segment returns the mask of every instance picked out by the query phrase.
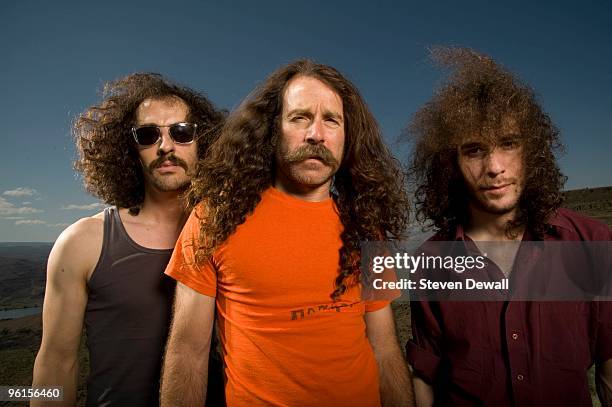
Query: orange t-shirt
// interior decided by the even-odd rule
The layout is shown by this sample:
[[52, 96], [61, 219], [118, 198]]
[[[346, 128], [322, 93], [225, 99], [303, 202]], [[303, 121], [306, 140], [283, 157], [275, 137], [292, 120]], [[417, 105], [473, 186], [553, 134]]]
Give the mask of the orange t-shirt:
[[226, 394], [228, 406], [256, 405], [309, 406], [380, 406], [377, 363], [366, 335], [364, 313], [380, 309], [388, 305], [387, 301], [367, 303], [360, 299], [360, 285], [354, 285], [339, 301], [333, 302], [330, 297], [339, 268], [340, 233], [343, 229], [332, 199], [319, 202], [305, 202], [269, 187], [254, 211], [216, 251], [208, 265], [195, 266], [193, 240], [199, 237], [199, 219], [192, 213], [180, 236], [165, 273], [203, 295], [215, 297], [227, 381]]

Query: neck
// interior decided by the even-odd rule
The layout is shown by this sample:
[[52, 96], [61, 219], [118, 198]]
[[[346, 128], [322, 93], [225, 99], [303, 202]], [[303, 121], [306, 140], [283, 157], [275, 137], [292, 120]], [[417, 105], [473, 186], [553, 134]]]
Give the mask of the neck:
[[174, 191], [163, 192], [148, 186], [145, 190], [145, 197], [138, 216], [145, 220], [156, 223], [171, 224], [175, 224], [181, 228], [186, 220], [188, 215], [183, 203], [179, 196], [180, 192]]
[[274, 183], [274, 187], [280, 191], [287, 194], [302, 200], [312, 202], [320, 202], [329, 199], [330, 195], [331, 180], [326, 181], [324, 184], [317, 186], [312, 186], [296, 183], [279, 174], [275, 178]]
[[525, 229], [524, 224], [512, 230], [512, 237], [508, 237], [507, 228], [508, 222], [515, 220], [518, 214], [518, 209], [516, 208], [504, 214], [496, 214], [485, 211], [471, 204], [469, 206], [469, 219], [464, 231], [475, 241], [492, 241], [515, 240], [521, 240]]

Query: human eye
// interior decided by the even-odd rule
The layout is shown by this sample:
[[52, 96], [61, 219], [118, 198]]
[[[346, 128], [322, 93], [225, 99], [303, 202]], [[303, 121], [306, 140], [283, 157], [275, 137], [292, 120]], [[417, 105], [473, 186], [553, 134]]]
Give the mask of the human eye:
[[506, 138], [508, 139], [503, 139], [499, 144], [500, 147], [505, 150], [512, 150], [517, 148], [521, 145], [520, 144], [517, 139], [513, 138]]
[[461, 154], [469, 158], [479, 158], [483, 157], [486, 153], [486, 149], [482, 146], [477, 144], [471, 144], [473, 145], [462, 146], [461, 149]]

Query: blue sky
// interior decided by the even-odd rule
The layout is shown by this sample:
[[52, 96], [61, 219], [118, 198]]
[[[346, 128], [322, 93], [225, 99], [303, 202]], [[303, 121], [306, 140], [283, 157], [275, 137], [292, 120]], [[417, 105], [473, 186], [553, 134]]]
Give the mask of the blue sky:
[[554, 122], [560, 127], [567, 150], [560, 163], [568, 178], [567, 188], [612, 185], [612, 138], [611, 35], [612, 7], [608, 1], [579, 2], [471, 2], [349, 2], [331, 1], [283, 2], [279, 1], [173, 2], [76, 2], [12, 0], [0, 2], [0, 105], [3, 152], [0, 167], [0, 241], [53, 241], [66, 225], [100, 210], [102, 204], [85, 193], [71, 165], [75, 155], [69, 127], [75, 115], [97, 101], [103, 82], [137, 71], [156, 71], [207, 94], [220, 107], [231, 109], [274, 69], [297, 58], [306, 57], [335, 66], [356, 83], [381, 125], [390, 145], [409, 121], [411, 116], [429, 97], [442, 75], [427, 62], [427, 48], [433, 45], [469, 46], [491, 55], [534, 87]]

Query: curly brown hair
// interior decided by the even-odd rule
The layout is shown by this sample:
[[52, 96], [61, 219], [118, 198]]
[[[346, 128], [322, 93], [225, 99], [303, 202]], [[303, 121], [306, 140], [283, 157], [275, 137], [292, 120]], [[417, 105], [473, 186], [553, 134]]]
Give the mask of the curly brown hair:
[[196, 258], [198, 262], [206, 262], [217, 247], [225, 241], [257, 206], [262, 192], [273, 184], [276, 143], [280, 130], [280, 118], [285, 88], [292, 78], [303, 75], [315, 78], [329, 86], [342, 98], [345, 121], [345, 153], [341, 164], [334, 178], [333, 195], [344, 229], [341, 235], [343, 246], [340, 251], [339, 273], [332, 298], [337, 299], [358, 277], [361, 241], [400, 239], [407, 227], [409, 206], [404, 180], [400, 165], [385, 146], [378, 125], [355, 86], [334, 68], [307, 60], [298, 60], [275, 71], [230, 114], [220, 133], [219, 139], [212, 145], [188, 193], [188, 201], [193, 206], [202, 201], [207, 202], [200, 224], [200, 240]]
[[510, 237], [518, 225], [527, 225], [536, 235], [541, 236], [548, 228], [546, 222], [562, 203], [562, 189], [566, 179], [561, 173], [554, 154], [563, 150], [558, 130], [540, 105], [533, 90], [487, 56], [470, 49], [437, 47], [431, 51], [432, 60], [441, 66], [450, 69], [451, 74], [433, 96], [413, 117], [407, 134], [415, 144], [409, 167], [409, 177], [415, 188], [417, 221], [429, 221], [444, 234], [450, 234], [456, 224], [466, 222], [469, 194], [465, 186], [458, 164], [457, 148], [466, 135], [476, 135], [491, 138], [503, 125], [504, 120], [511, 118], [515, 120], [520, 132], [519, 139], [523, 149], [523, 163], [525, 170], [525, 185], [518, 204], [520, 210], [518, 217], [507, 224], [507, 233]]
[[138, 150], [131, 133], [131, 129], [136, 119], [136, 110], [145, 99], [162, 99], [170, 97], [177, 97], [184, 101], [189, 109], [188, 120], [198, 125], [198, 157], [203, 158], [224, 119], [223, 112], [217, 110], [205, 96], [186, 87], [174, 83], [155, 73], [135, 73], [104, 85], [102, 102], [89, 108], [75, 119], [73, 126], [73, 133], [76, 144], [78, 157], [74, 164], [75, 169], [82, 174], [86, 190], [108, 204], [131, 209], [132, 214], [137, 212], [144, 199], [144, 175], [139, 159]]

